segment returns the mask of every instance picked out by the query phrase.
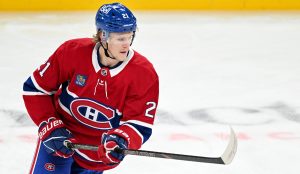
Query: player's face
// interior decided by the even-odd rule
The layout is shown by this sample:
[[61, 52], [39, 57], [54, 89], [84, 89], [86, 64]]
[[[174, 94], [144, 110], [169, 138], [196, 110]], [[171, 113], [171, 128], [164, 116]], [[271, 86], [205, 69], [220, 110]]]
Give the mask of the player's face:
[[128, 51], [129, 51], [130, 46], [133, 36], [133, 32], [128, 32], [124, 33], [110, 33], [109, 39], [108, 40], [109, 50], [116, 59], [120, 61], [124, 61], [126, 59]]

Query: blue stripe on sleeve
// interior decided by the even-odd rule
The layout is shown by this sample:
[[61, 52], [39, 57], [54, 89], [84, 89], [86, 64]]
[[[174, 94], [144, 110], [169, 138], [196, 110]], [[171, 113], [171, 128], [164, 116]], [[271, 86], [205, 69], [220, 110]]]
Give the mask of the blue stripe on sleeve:
[[135, 127], [143, 136], [143, 143], [145, 143], [150, 137], [152, 133], [152, 129], [147, 127], [132, 123], [129, 122], [125, 124], [129, 124]]
[[31, 77], [30, 77], [24, 82], [23, 87], [23, 91], [28, 92], [43, 92], [39, 90], [38, 90], [33, 83]]

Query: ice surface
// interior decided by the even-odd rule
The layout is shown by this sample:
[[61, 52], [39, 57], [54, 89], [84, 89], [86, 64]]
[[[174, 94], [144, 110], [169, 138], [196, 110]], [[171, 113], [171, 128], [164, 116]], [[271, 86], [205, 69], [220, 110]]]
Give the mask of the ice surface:
[[[111, 174], [125, 174], [140, 173], [147, 174], [180, 173], [195, 174], [203, 173], [218, 174], [299, 174], [300, 148], [300, 67], [300, 13], [293, 12], [287, 13], [246, 13], [180, 12], [136, 12], [139, 28], [133, 47], [152, 61], [160, 77], [160, 100], [156, 123], [152, 137], [142, 149], [207, 156], [220, 156], [226, 147], [229, 130], [228, 125], [232, 125], [238, 136], [239, 144], [236, 157], [229, 166], [130, 156], [117, 168], [104, 173]], [[28, 173], [35, 147], [37, 129], [26, 116], [22, 98], [22, 84], [37, 66], [44, 62], [59, 45], [66, 40], [79, 37], [91, 37], [94, 33], [94, 12], [61, 12], [51, 13], [0, 13], [0, 71], [1, 75], [0, 96], [0, 173], [20, 174]]]

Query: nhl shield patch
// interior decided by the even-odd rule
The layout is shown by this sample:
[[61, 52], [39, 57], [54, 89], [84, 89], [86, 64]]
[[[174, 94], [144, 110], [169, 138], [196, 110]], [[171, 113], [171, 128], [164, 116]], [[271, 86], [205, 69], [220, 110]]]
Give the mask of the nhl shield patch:
[[85, 86], [87, 78], [87, 76], [81, 75], [77, 75], [76, 78], [75, 84], [82, 87]]

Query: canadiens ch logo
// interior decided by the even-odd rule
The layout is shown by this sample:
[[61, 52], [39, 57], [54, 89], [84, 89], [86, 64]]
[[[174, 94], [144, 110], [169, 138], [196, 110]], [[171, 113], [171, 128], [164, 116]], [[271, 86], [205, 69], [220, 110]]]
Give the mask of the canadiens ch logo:
[[87, 77], [88, 76], [81, 75], [77, 75], [76, 78], [75, 84], [76, 84], [82, 87], [85, 86], [86, 81]]
[[44, 166], [44, 168], [48, 171], [54, 171], [55, 169], [55, 165], [51, 163], [46, 163]]
[[113, 127], [111, 123], [112, 120], [115, 116], [115, 110], [113, 110], [113, 109], [96, 102], [88, 99], [75, 99], [75, 100], [71, 102], [70, 107], [71, 112], [75, 119], [85, 125], [96, 129], [102, 129], [100, 130], [107, 129], [112, 129]]

